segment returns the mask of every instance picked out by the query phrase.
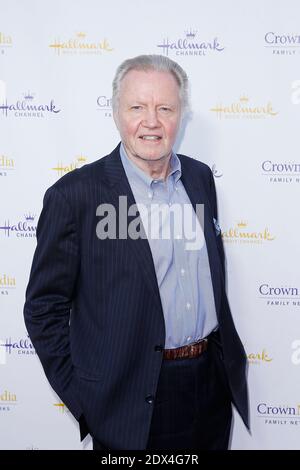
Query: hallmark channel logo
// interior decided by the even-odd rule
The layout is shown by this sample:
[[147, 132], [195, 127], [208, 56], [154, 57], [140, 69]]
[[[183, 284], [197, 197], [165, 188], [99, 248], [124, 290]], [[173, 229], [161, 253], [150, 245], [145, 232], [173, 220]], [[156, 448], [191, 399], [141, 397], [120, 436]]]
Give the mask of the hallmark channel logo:
[[0, 389], [0, 411], [4, 411], [3, 412], [7, 411], [11, 411], [12, 407], [16, 405], [17, 405], [17, 395], [7, 390], [6, 390], [1, 391]]
[[262, 364], [267, 364], [273, 361], [273, 358], [269, 356], [268, 351], [267, 353], [266, 349], [261, 350], [263, 351], [255, 352], [251, 352], [247, 354], [247, 357], [249, 364], [261, 365]]
[[111, 118], [113, 113], [112, 108], [112, 98], [105, 95], [99, 95], [97, 99], [97, 110], [102, 112], [104, 117], [108, 117]]
[[212, 53], [218, 53], [223, 52], [225, 48], [219, 41], [217, 37], [215, 37], [209, 40], [203, 40], [203, 38], [197, 38], [197, 30], [189, 30], [184, 32], [182, 36], [171, 40], [167, 37], [164, 38], [161, 43], [156, 45], [160, 49], [160, 53], [161, 53], [167, 56], [171, 55], [182, 56], [205, 56]]
[[218, 119], [263, 119], [276, 116], [278, 112], [274, 110], [271, 101], [261, 104], [251, 102], [248, 96], [242, 95], [236, 102], [232, 102], [227, 104], [223, 104], [222, 102], [217, 103], [213, 108], [209, 108], [211, 112], [215, 113]]
[[19, 356], [23, 356], [36, 355], [36, 353], [28, 334], [27, 334], [25, 338], [12, 339], [11, 337], [6, 339], [5, 341], [0, 343], [0, 348], [4, 348], [5, 354], [9, 355], [14, 354], [15, 354]]
[[51, 168], [51, 170], [55, 171], [57, 176], [59, 177], [63, 176], [63, 175], [83, 166], [87, 161], [87, 157], [81, 154], [82, 155], [76, 156], [74, 160], [68, 164], [66, 164], [62, 162], [58, 162], [55, 167]]
[[271, 403], [262, 402], [256, 405], [257, 418], [263, 419], [265, 425], [293, 425], [300, 426], [300, 403], [293, 406], [286, 404], [277, 404], [275, 405]]
[[9, 274], [0, 274], [0, 296], [3, 295], [8, 295], [15, 290], [16, 290], [16, 278], [8, 275]]
[[10, 174], [14, 174], [13, 173], [15, 169], [15, 163], [14, 159], [2, 154], [1, 156], [0, 154], [0, 176], [6, 177]]
[[287, 285], [273, 285], [267, 282], [258, 285], [258, 293], [260, 299], [264, 300], [266, 306], [281, 306], [290, 308], [291, 307], [300, 307], [300, 288], [298, 287]]
[[262, 176], [267, 177], [268, 183], [282, 183], [287, 184], [296, 183], [300, 183], [300, 162], [298, 163], [294, 161], [284, 161], [274, 162], [271, 160], [264, 160], [261, 164]]
[[3, 54], [12, 47], [13, 44], [12, 37], [9, 35], [0, 31], [0, 54]]
[[279, 56], [294, 56], [300, 54], [300, 34], [286, 33], [270, 31], [265, 34], [264, 39], [264, 47], [271, 51], [272, 55]]
[[24, 220], [19, 221], [11, 224], [9, 220], [7, 220], [2, 224], [0, 226], [0, 237], [2, 233], [6, 237], [14, 236], [18, 238], [32, 238], [36, 237], [35, 215], [29, 213], [24, 215]]
[[77, 32], [75, 37], [62, 40], [59, 38], [55, 38], [54, 42], [48, 45], [50, 48], [54, 50], [57, 55], [100, 55], [104, 53], [111, 53], [114, 49], [110, 46], [109, 41], [105, 38], [101, 40], [87, 40], [87, 34], [83, 32]]
[[270, 231], [268, 227], [260, 230], [254, 230], [250, 227], [248, 227], [248, 222], [244, 221], [239, 221], [233, 226], [221, 232], [224, 243], [247, 244], [261, 244], [267, 242], [274, 241], [275, 237]]
[[44, 118], [50, 115], [55, 115], [61, 111], [60, 109], [57, 109], [53, 98], [49, 101], [43, 102], [36, 100], [35, 93], [29, 92], [24, 93], [22, 98], [14, 102], [10, 102], [6, 99], [0, 105], [0, 110], [5, 117], [11, 116], [19, 118]]

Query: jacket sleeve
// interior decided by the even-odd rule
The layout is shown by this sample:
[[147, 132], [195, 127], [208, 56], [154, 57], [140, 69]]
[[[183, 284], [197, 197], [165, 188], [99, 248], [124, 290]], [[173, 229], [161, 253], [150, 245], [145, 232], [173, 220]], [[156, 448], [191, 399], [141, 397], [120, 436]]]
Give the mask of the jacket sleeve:
[[77, 420], [83, 412], [76, 394], [76, 387], [71, 357], [69, 335], [70, 311], [79, 269], [79, 250], [78, 235], [70, 204], [65, 197], [56, 187], [52, 186], [45, 194], [42, 212], [37, 226], [37, 245], [33, 260], [28, 286], [26, 292], [26, 300], [24, 308], [24, 319], [30, 337], [38, 355], [50, 384]]

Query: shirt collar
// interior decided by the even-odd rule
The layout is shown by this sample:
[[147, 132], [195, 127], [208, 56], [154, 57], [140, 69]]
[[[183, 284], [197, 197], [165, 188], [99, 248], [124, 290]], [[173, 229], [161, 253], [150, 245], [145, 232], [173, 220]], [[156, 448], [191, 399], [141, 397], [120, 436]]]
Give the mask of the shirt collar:
[[[121, 143], [120, 150], [120, 155], [123, 166], [128, 177], [138, 178], [141, 181], [148, 187], [146, 188], [151, 188], [151, 184], [155, 180], [136, 165], [132, 161], [127, 155], [126, 151], [124, 147], [123, 143]], [[170, 159], [170, 170], [168, 175], [168, 179], [172, 174], [175, 182], [176, 184], [180, 178], [182, 173], [181, 168], [181, 163], [176, 153], [172, 151]]]

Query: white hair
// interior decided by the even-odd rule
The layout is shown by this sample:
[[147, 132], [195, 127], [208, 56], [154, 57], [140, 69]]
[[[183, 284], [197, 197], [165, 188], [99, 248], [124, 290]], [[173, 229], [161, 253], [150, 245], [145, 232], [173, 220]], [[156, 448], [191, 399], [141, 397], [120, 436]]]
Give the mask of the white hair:
[[181, 66], [176, 62], [164, 56], [154, 54], [152, 55], [140, 55], [122, 62], [117, 69], [112, 85], [113, 89], [112, 102], [113, 110], [116, 111], [118, 106], [119, 92], [121, 83], [126, 74], [131, 70], [152, 71], [158, 71], [171, 73], [174, 77], [179, 87], [179, 94], [181, 102], [182, 114], [187, 110], [189, 105], [188, 86], [188, 76]]

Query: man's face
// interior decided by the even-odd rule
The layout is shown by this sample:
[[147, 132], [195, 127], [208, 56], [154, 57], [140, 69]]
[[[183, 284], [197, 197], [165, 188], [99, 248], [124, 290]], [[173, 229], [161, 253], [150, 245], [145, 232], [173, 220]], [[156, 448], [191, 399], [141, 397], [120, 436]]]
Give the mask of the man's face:
[[132, 70], [125, 75], [120, 85], [118, 108], [114, 114], [114, 118], [129, 158], [134, 160], [137, 158], [147, 161], [158, 161], [169, 157], [179, 128], [181, 115], [181, 106], [179, 92], [179, 87], [175, 79], [171, 73], [155, 71], [138, 71]]

